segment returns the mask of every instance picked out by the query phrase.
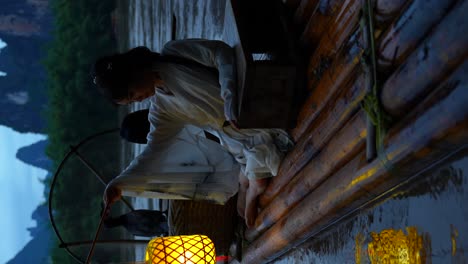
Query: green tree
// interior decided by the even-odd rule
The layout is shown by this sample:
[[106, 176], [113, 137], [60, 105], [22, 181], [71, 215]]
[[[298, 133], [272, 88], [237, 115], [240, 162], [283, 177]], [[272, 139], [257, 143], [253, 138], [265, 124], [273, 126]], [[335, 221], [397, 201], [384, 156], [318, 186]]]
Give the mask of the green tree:
[[[47, 84], [49, 103], [45, 113], [50, 144], [45, 152], [54, 161], [55, 169], [71, 147], [87, 136], [106, 129], [116, 127], [118, 119], [116, 108], [102, 97], [96, 90], [93, 84], [89, 73], [92, 65], [97, 57], [114, 52], [117, 48], [114, 40], [111, 17], [115, 2], [111, 0], [98, 1], [92, 0], [52, 0], [51, 5], [55, 19], [55, 27], [53, 33], [53, 40], [47, 45], [47, 56], [44, 62], [47, 72]], [[104, 188], [77, 159], [70, 160], [60, 175], [52, 197], [54, 206], [54, 218], [63, 238], [71, 241], [92, 239], [96, 227], [98, 223], [101, 197]], [[83, 150], [84, 154], [101, 173], [109, 178], [117, 173], [119, 156], [119, 142], [117, 137], [109, 137], [104, 140], [89, 145]], [[64, 250], [55, 245], [52, 249], [51, 256], [54, 263], [76, 263]], [[50, 189], [51, 179], [45, 180], [46, 190]]]

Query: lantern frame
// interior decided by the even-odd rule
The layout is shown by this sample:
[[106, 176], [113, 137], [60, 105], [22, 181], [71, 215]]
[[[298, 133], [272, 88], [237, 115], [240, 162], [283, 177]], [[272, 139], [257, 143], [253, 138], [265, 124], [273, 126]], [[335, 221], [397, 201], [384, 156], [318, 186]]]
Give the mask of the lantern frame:
[[148, 244], [145, 255], [145, 263], [148, 264], [160, 263], [171, 264], [194, 263], [211, 264], [215, 264], [216, 260], [216, 253], [213, 241], [207, 235], [183, 235], [179, 236], [157, 237], [152, 239]]

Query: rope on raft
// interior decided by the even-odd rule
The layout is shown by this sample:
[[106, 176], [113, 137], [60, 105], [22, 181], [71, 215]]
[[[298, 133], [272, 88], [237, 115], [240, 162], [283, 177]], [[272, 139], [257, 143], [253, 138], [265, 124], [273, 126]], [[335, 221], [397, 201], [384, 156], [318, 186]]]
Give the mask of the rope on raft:
[[367, 36], [368, 47], [364, 52], [361, 62], [364, 68], [371, 74], [370, 85], [371, 89], [366, 95], [361, 103], [361, 107], [366, 113], [371, 122], [375, 127], [375, 142], [378, 157], [381, 158], [384, 148], [384, 138], [392, 118], [386, 113], [379, 99], [380, 92], [380, 88], [377, 71], [377, 58], [375, 46], [375, 31], [373, 19], [374, 18], [373, 11], [373, 7], [370, 0], [362, 0], [364, 1], [360, 26], [364, 36]]

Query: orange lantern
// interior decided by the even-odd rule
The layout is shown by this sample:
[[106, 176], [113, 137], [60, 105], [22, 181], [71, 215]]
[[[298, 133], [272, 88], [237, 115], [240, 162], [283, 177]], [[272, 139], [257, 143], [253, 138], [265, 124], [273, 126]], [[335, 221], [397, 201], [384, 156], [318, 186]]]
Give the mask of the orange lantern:
[[155, 238], [150, 241], [147, 247], [145, 257], [145, 264], [152, 264], [159, 263], [174, 264], [182, 263], [191, 264], [214, 264], [216, 255], [215, 252], [215, 248], [213, 242], [207, 236], [201, 235], [192, 235], [188, 236], [182, 236], [160, 237]]

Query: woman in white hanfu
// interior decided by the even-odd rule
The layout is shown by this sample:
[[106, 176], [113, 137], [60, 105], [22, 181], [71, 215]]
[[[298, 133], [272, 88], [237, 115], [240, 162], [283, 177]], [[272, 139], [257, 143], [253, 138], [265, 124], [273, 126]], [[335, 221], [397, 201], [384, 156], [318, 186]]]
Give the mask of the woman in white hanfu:
[[[210, 200], [222, 204], [237, 192], [240, 180], [238, 204], [239, 214], [245, 218], [248, 226], [252, 225], [257, 213], [256, 201], [258, 195], [264, 191], [267, 178], [276, 175], [284, 153], [293, 144], [287, 133], [279, 129], [238, 129], [235, 122], [236, 73], [233, 49], [221, 41], [192, 39], [168, 42], [164, 47], [161, 54], [155, 53], [144, 47], [135, 48], [125, 53], [101, 58], [96, 63], [94, 69], [94, 81], [105, 95], [117, 104], [127, 104], [150, 97], [151, 104], [148, 118], [151, 125], [146, 148], [122, 173], [108, 184], [104, 198], [106, 202], [113, 203], [123, 195], [176, 199]], [[206, 131], [218, 137], [220, 144], [202, 137], [200, 131]]]

